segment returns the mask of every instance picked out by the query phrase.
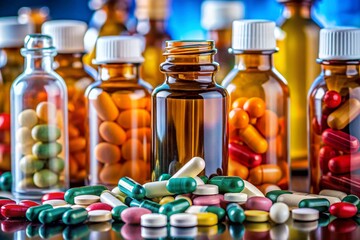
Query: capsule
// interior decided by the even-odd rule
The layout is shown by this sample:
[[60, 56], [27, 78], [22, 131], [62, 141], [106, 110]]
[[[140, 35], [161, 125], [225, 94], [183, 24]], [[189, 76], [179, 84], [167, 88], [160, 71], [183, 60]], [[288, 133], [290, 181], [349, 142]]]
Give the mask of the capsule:
[[108, 189], [104, 186], [100, 185], [97, 185], [93, 186], [88, 186], [72, 188], [66, 191], [64, 197], [65, 201], [69, 203], [70, 204], [74, 204], [74, 199], [76, 196], [83, 195], [95, 195], [100, 196], [103, 191]]
[[167, 203], [172, 202], [176, 199], [175, 198], [171, 196], [165, 196], [167, 197], [163, 197], [159, 202], [160, 205], [163, 205]]
[[330, 114], [329, 115], [327, 121], [328, 125], [333, 129], [335, 129], [340, 130], [344, 128], [357, 117], [360, 113], [360, 103], [357, 99], [353, 98], [350, 98], [349, 100], [345, 102], [338, 108]]
[[203, 212], [207, 212], [216, 214], [219, 221], [223, 221], [225, 217], [226, 213], [224, 209], [220, 207], [214, 206], [191, 206], [184, 212], [194, 214]]
[[103, 203], [105, 203], [111, 206], [111, 207], [115, 207], [121, 205], [125, 206], [126, 205], [111, 192], [108, 190], [105, 191], [103, 191], [100, 196], [100, 201]]
[[244, 184], [243, 180], [239, 177], [233, 176], [217, 176], [212, 178], [211, 178], [208, 183], [210, 184], [217, 185], [220, 193], [232, 193], [241, 192], [244, 188]]
[[207, 176], [203, 175], [198, 177], [205, 183], [203, 184], [207, 184], [209, 179]]
[[319, 163], [322, 173], [325, 174], [328, 172], [329, 172], [328, 165], [329, 160], [332, 158], [337, 156], [338, 154], [336, 150], [329, 146], [324, 146], [320, 148], [319, 153]]
[[298, 207], [301, 208], [310, 208], [318, 210], [320, 212], [324, 212], [328, 211], [328, 210], [330, 206], [330, 201], [325, 198], [317, 198], [313, 199], [305, 199], [300, 201]]
[[249, 149], [247, 146], [239, 144], [235, 142], [230, 142], [229, 147], [229, 154], [231, 158], [232, 159], [247, 167], [248, 168], [253, 168], [260, 165], [262, 161], [262, 158], [261, 154], [258, 154]]
[[44, 194], [41, 199], [41, 203], [42, 202], [50, 200], [64, 200], [64, 197], [65, 193], [63, 192], [53, 192], [45, 194]]
[[[139, 205], [139, 207], [148, 209], [149, 210], [153, 213], [159, 213], [161, 205], [155, 202], [154, 202], [147, 200], [143, 200]], [[166, 205], [165, 203], [163, 206]], [[187, 201], [184, 199], [183, 199], [183, 200]], [[169, 204], [171, 203], [166, 203]]]
[[262, 136], [253, 125], [249, 124], [246, 128], [242, 129], [239, 130], [239, 135], [246, 145], [252, 150], [256, 153], [261, 154], [265, 153], [266, 152], [268, 148], [268, 144], [266, 140]]
[[341, 200], [347, 196], [348, 195], [344, 192], [335, 190], [326, 189], [324, 189], [319, 192], [319, 195], [328, 196], [339, 198]]
[[40, 205], [39, 204], [39, 203], [29, 200], [23, 200], [19, 202], [19, 205], [25, 206], [30, 208], [31, 207]]
[[168, 180], [164, 181], [149, 182], [144, 184], [143, 187], [145, 188], [146, 192], [146, 197], [149, 198], [153, 198], [166, 196], [173, 195], [173, 194], [168, 191], [166, 187]]
[[1, 207], [1, 215], [7, 218], [25, 218], [26, 216], [26, 211], [27, 211], [29, 207], [21, 205], [13, 204], [9, 203], [11, 204], [7, 204]]
[[195, 191], [197, 186], [197, 183], [195, 179], [191, 177], [183, 177], [179, 178], [173, 178], [169, 179], [166, 185], [167, 190], [172, 193], [175, 194], [182, 194], [191, 193]]
[[341, 131], [330, 129], [326, 129], [322, 134], [322, 141], [327, 145], [337, 150], [347, 153], [354, 153], [358, 151], [360, 146], [359, 140], [355, 137], [347, 133]]
[[118, 186], [121, 192], [125, 193], [126, 195], [134, 198], [138, 200], [140, 200], [144, 198], [146, 193], [146, 191], [143, 186], [138, 183], [132, 179], [128, 177], [123, 177], [119, 180], [118, 185]]
[[359, 169], [360, 169], [360, 153], [353, 153], [355, 154], [347, 155], [343, 155], [335, 157], [329, 160], [328, 165], [329, 170], [333, 173], [337, 174], [341, 174], [348, 173], [351, 171], [355, 171]]
[[158, 180], [158, 181], [162, 181], [169, 180], [171, 177], [171, 175], [166, 173], [162, 174], [161, 174]]
[[255, 185], [260, 185], [266, 183], [276, 184], [281, 178], [282, 176], [282, 172], [280, 167], [276, 165], [270, 164], [265, 164], [254, 168], [250, 170], [249, 174], [248, 181], [254, 184]]
[[358, 212], [359, 214], [360, 210], [360, 199], [355, 195], [354, 195], [350, 194], [352, 195], [348, 195], [342, 199], [342, 202], [346, 202], [354, 204], [356, 207], [357, 205]]
[[62, 221], [67, 225], [76, 225], [82, 223], [86, 221], [88, 217], [88, 213], [86, 209], [82, 208], [77, 208], [79, 209], [73, 209], [65, 212], [62, 217]]
[[172, 202], [162, 205], [161, 206], [159, 209], [159, 213], [162, 214], [169, 216], [173, 215], [173, 214], [185, 212], [186, 209], [190, 206], [189, 202], [185, 199], [179, 199]]
[[122, 211], [123, 211], [129, 207], [126, 206], [117, 206], [115, 207], [111, 210], [112, 218], [114, 221], [122, 221], [121, 216]]
[[72, 208], [68, 207], [60, 207], [58, 208], [57, 208], [45, 210], [40, 213], [38, 218], [41, 223], [46, 224], [53, 223], [58, 221], [61, 220], [64, 213], [69, 210], [72, 210]]
[[357, 208], [354, 204], [345, 202], [338, 202], [340, 203], [335, 203], [330, 206], [329, 210], [330, 214], [338, 218], [350, 218], [356, 215], [357, 213]]
[[53, 209], [53, 206], [49, 204], [43, 204], [45, 205], [41, 205], [28, 208], [26, 212], [26, 218], [30, 221], [38, 221], [38, 217], [41, 212], [46, 210]]
[[202, 158], [198, 157], [195, 157], [190, 160], [175, 173], [172, 177], [172, 178], [189, 177], [195, 177], [202, 172], [205, 168], [205, 162]]
[[231, 203], [226, 207], [226, 211], [229, 221], [233, 223], [243, 223], [245, 219], [245, 213], [244, 211], [239, 205], [235, 203]]
[[16, 201], [9, 199], [0, 199], [0, 208], [5, 205], [8, 204], [16, 204]]

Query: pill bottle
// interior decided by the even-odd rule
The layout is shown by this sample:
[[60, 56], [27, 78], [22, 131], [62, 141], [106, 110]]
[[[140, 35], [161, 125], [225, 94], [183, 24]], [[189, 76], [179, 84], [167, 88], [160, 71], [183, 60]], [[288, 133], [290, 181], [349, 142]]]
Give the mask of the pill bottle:
[[167, 20], [169, 15], [169, 0], [136, 0], [136, 4], [135, 15], [138, 20], [136, 29], [138, 33], [144, 37], [145, 45], [144, 55], [145, 61], [141, 69], [142, 77], [154, 87], [156, 87], [164, 82], [164, 76], [159, 69], [159, 65], [165, 60], [162, 54], [164, 46], [164, 41], [172, 39], [166, 29]]
[[26, 35], [24, 47], [21, 49], [21, 53], [25, 58], [24, 71], [14, 82], [11, 87], [11, 132], [13, 137], [11, 141], [13, 185], [12, 191], [16, 198], [39, 199], [45, 193], [53, 191], [65, 191], [68, 187], [68, 131], [67, 102], [67, 89], [64, 81], [52, 68], [53, 58], [56, 53], [50, 36], [38, 34]]
[[232, 29], [231, 26], [233, 21], [240, 19], [244, 17], [244, 7], [241, 1], [227, 1], [213, 0], [203, 1], [201, 8], [201, 24], [202, 28], [206, 31], [207, 38], [215, 41], [217, 52], [215, 56], [215, 61], [220, 64], [220, 68], [216, 75], [216, 82], [220, 84], [228, 73], [230, 72], [234, 65], [234, 58], [228, 51], [231, 46]]
[[48, 7], [44, 6], [40, 7], [21, 7], [18, 11], [18, 18], [20, 22], [25, 23], [33, 24], [34, 26], [34, 32], [37, 33], [41, 33], [41, 28], [42, 24], [48, 20], [50, 16], [50, 11]]
[[164, 53], [166, 60], [159, 67], [166, 77], [164, 83], [155, 89], [152, 95], [152, 134], [153, 138], [151, 167], [152, 181], [157, 180], [164, 173], [173, 174], [188, 161], [196, 156], [203, 158], [206, 164], [205, 170], [200, 174], [208, 176], [215, 174], [222, 175], [227, 175], [228, 143], [228, 95], [225, 89], [216, 83], [214, 77], [219, 65], [213, 60], [216, 50], [214, 41], [192, 40], [188, 41], [167, 41]]
[[88, 121], [87, 134], [88, 144], [87, 153], [90, 160], [90, 166], [88, 174], [90, 184], [101, 184], [110, 187], [117, 186], [119, 178], [127, 176], [142, 184], [150, 179], [150, 174], [149, 165], [151, 137], [150, 123], [151, 119], [150, 114], [150, 107], [151, 85], [140, 79], [139, 72], [140, 65], [144, 60], [141, 54], [142, 50], [140, 39], [136, 37], [124, 36], [107, 36], [99, 38], [96, 48], [97, 48], [95, 63], [99, 66], [99, 80], [89, 86], [86, 91], [86, 95], [88, 108]]
[[85, 91], [87, 86], [91, 84], [95, 80], [86, 72], [82, 59], [84, 52], [84, 45], [83, 40], [87, 27], [85, 22], [70, 20], [55, 20], [44, 23], [42, 27], [42, 33], [51, 36], [53, 40], [53, 44], [58, 53], [55, 57], [54, 66], [55, 71], [64, 79], [67, 86], [68, 94], [68, 117], [69, 121], [68, 125], [69, 145], [69, 173], [71, 186], [82, 186], [86, 177], [86, 167], [88, 164], [86, 157], [86, 147], [85, 128], [86, 124]]
[[359, 71], [360, 55], [360, 29], [356, 28], [336, 28], [332, 29], [323, 29], [320, 31], [319, 54], [318, 62], [321, 66], [322, 72], [316, 79], [310, 89], [308, 97], [309, 106], [308, 110], [309, 148], [309, 155], [310, 191], [316, 193], [323, 189], [332, 189], [354, 194], [360, 197], [360, 154], [359, 150], [360, 146], [360, 75]]
[[5, 171], [10, 171], [11, 167], [10, 141], [11, 143], [10, 135], [10, 87], [15, 78], [23, 72], [23, 59], [20, 53], [20, 49], [23, 45], [23, 41], [27, 34], [32, 33], [34, 27], [30, 24], [25, 24], [19, 23], [16, 17], [4, 17], [0, 19], [0, 97], [0, 168], [0, 172]]
[[279, 52], [274, 55], [275, 66], [288, 82], [288, 85], [291, 92], [290, 125], [290, 148], [291, 168], [295, 170], [306, 170], [308, 166], [307, 147], [307, 114], [305, 106], [307, 105], [307, 93], [313, 81], [320, 74], [320, 67], [316, 64], [315, 59], [317, 58], [320, 27], [311, 16], [311, 12], [314, 0], [278, 0], [284, 7], [281, 15], [277, 23], [280, 28], [276, 28], [276, 35]]
[[277, 51], [274, 33], [275, 23], [270, 21], [260, 20], [240, 20], [233, 22], [232, 52], [235, 57], [235, 65], [232, 71], [227, 75], [222, 84], [229, 91], [231, 109], [229, 113], [229, 175], [237, 175], [259, 187], [266, 183], [276, 185], [283, 189], [287, 189], [289, 184], [289, 175], [288, 164], [289, 160], [288, 143], [288, 115], [289, 91], [286, 81], [272, 65], [272, 55]]

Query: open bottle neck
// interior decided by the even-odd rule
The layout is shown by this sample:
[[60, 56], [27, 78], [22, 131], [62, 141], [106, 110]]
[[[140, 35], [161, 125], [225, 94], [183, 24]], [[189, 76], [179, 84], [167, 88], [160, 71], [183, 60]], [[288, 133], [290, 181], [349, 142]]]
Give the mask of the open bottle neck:
[[109, 63], [107, 64], [101, 64], [99, 67], [99, 78], [101, 81], [112, 82], [138, 82], [140, 77], [139, 76], [139, 71], [140, 63]]
[[311, 18], [311, 13], [312, 3], [307, 1], [292, 1], [284, 3], [284, 8], [282, 14], [283, 17], [287, 19], [295, 16], [304, 18], [309, 19]]
[[241, 71], [241, 70], [245, 71], [245, 70], [266, 71], [270, 71], [273, 67], [273, 61], [272, 57], [273, 51], [265, 53], [258, 52], [260, 53], [249, 53], [245, 52], [239, 53], [235, 53], [235, 68], [236, 68]]
[[318, 60], [321, 65], [321, 70], [323, 75], [326, 76], [333, 76], [337, 75], [350, 76], [359, 76], [360, 61], [358, 60]]
[[52, 64], [53, 62], [53, 54], [51, 53], [45, 53], [42, 55], [38, 55], [30, 53], [29, 53], [25, 55], [24, 72], [26, 73], [30, 73], [35, 71], [40, 72], [49, 72], [47, 73], [53, 72]]

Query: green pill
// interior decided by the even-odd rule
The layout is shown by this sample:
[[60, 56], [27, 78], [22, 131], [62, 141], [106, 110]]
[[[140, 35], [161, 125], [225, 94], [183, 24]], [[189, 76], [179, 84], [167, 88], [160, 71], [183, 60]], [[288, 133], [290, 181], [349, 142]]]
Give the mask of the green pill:
[[57, 155], [61, 153], [62, 149], [62, 145], [60, 143], [56, 142], [47, 143], [37, 142], [37, 143], [33, 145], [32, 150], [33, 154], [40, 159], [47, 159], [56, 157]]
[[197, 186], [197, 183], [195, 179], [191, 177], [186, 177], [182, 178], [173, 178], [167, 181], [166, 188], [170, 193], [177, 194], [182, 194], [191, 193], [195, 191]]
[[219, 222], [223, 221], [225, 217], [226, 213], [224, 209], [220, 207], [213, 206], [209, 206], [204, 209], [204, 212], [210, 212], [216, 214], [218, 217]]
[[217, 176], [212, 178], [208, 181], [208, 185], [209, 184], [217, 185], [219, 188], [219, 192], [222, 193], [237, 193], [241, 192], [244, 188], [244, 184], [243, 180], [239, 177], [233, 176]]
[[45, 210], [40, 212], [38, 219], [39, 217], [39, 221], [44, 224], [48, 224], [56, 222], [62, 219], [63, 214], [67, 211], [73, 209], [69, 207], [60, 207], [58, 208]]
[[63, 224], [54, 224], [50, 225], [42, 225], [39, 229], [39, 236], [43, 239], [49, 239], [57, 235], [61, 234], [65, 227]]
[[[140, 207], [141, 201], [140, 201], [136, 199], [134, 199], [130, 197], [127, 197], [125, 201], [129, 203], [128, 206], [133, 207]], [[131, 200], [131, 201], [129, 200], [130, 198]]]
[[350, 194], [352, 195], [348, 195], [342, 199], [342, 202], [346, 202], [354, 204], [356, 207], [357, 205], [358, 212], [359, 214], [360, 210], [360, 199], [355, 195], [354, 195]]
[[159, 213], [159, 208], [160, 210], [161, 205], [155, 202], [153, 202], [148, 200], [144, 200], [140, 203], [139, 207], [148, 209], [149, 210], [153, 213]]
[[236, 203], [232, 203], [227, 206], [226, 210], [229, 221], [233, 223], [240, 223], [244, 222], [245, 218], [245, 214], [243, 209], [237, 204]]
[[58, 175], [55, 173], [47, 169], [43, 169], [38, 172], [35, 173], [33, 177], [33, 181], [35, 185], [36, 186], [40, 188], [46, 188], [55, 185], [58, 181]]
[[144, 187], [143, 186], [132, 179], [128, 177], [123, 177], [119, 180], [118, 185], [118, 187], [120, 191], [124, 193], [128, 196], [136, 199], [139, 200], [143, 199], [145, 197], [146, 191]]
[[56, 157], [54, 158], [49, 159], [48, 164], [49, 169], [52, 171], [56, 173], [60, 173], [64, 170], [65, 166], [65, 162], [62, 158]]
[[95, 185], [93, 186], [88, 186], [72, 188], [66, 191], [64, 197], [65, 201], [70, 204], [74, 204], [74, 199], [76, 196], [83, 195], [95, 195], [100, 196], [103, 191], [108, 189], [104, 186], [100, 185]]
[[169, 216], [173, 215], [173, 214], [185, 212], [186, 210], [190, 205], [190, 203], [185, 199], [178, 199], [172, 202], [162, 205], [159, 209], [159, 213], [162, 214]]
[[65, 212], [62, 217], [62, 221], [67, 225], [76, 225], [82, 223], [86, 221], [88, 217], [88, 213], [86, 209], [82, 208], [78, 208], [80, 209], [73, 209]]
[[30, 221], [38, 221], [39, 214], [43, 211], [51, 209], [53, 209], [52, 205], [48, 204], [43, 204], [45, 205], [40, 205], [31, 207], [27, 209], [26, 214], [26, 218]]
[[88, 226], [84, 224], [84, 225], [73, 226], [69, 226], [65, 228], [62, 234], [64, 240], [82, 239], [87, 237], [90, 233], [89, 227]]
[[330, 203], [327, 199], [323, 198], [315, 198], [313, 199], [305, 199], [300, 201], [298, 205], [299, 208], [310, 208], [318, 210], [320, 212], [324, 212], [328, 211], [329, 207], [330, 207]]
[[50, 142], [55, 141], [60, 138], [61, 133], [59, 128], [53, 125], [43, 124], [41, 124], [34, 127], [33, 127], [31, 132], [32, 138], [38, 141], [45, 142]]
[[207, 184], [208, 180], [209, 180], [207, 176], [203, 175], [204, 176], [199, 176], [199, 178], [205, 183], [203, 184]]
[[129, 207], [123, 206], [117, 206], [113, 208], [111, 212], [112, 213], [112, 217], [114, 221], [122, 221], [121, 216], [122, 211], [123, 211]]
[[283, 194], [291, 194], [293, 193], [289, 191], [279, 190], [275, 190], [271, 191], [267, 193], [266, 192], [266, 197], [268, 198], [274, 203], [276, 202], [278, 197]]
[[26, 155], [20, 159], [19, 166], [21, 171], [25, 174], [32, 174], [40, 170], [44, 167], [44, 161], [39, 160], [36, 156], [32, 155]]
[[0, 186], [1, 190], [6, 191], [11, 191], [12, 183], [12, 177], [11, 172], [7, 172], [3, 173], [0, 177]]
[[158, 181], [162, 181], [169, 180], [171, 177], [171, 175], [166, 173], [162, 174], [161, 174], [158, 180]]

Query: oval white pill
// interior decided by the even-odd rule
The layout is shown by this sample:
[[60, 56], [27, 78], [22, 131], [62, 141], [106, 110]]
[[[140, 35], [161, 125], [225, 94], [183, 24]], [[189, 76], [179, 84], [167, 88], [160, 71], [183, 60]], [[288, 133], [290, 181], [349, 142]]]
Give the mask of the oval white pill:
[[274, 222], [278, 224], [280, 224], [285, 223], [288, 219], [290, 214], [289, 209], [289, 208], [286, 204], [282, 203], [274, 203], [271, 207], [269, 213], [270, 219]]
[[199, 157], [194, 157], [190, 160], [175, 173], [171, 178], [190, 177], [195, 177], [205, 169], [205, 160]]
[[208, 184], [204, 184], [204, 185], [197, 186], [196, 190], [192, 193], [195, 195], [215, 195], [219, 193], [219, 190], [217, 185]]
[[248, 196], [248, 198], [254, 196], [258, 196], [265, 197], [264, 195], [259, 189], [249, 182], [245, 180], [243, 180], [244, 184], [244, 188], [242, 192], [243, 193], [247, 194]]
[[170, 225], [176, 227], [193, 227], [197, 225], [197, 216], [192, 214], [184, 213], [179, 213], [171, 216], [170, 217]]
[[112, 219], [112, 215], [110, 211], [106, 210], [93, 210], [95, 211], [88, 212], [88, 221], [91, 222], [103, 222], [110, 221]]
[[78, 195], [80, 196], [76, 196], [74, 199], [75, 204], [82, 205], [89, 205], [93, 203], [99, 202], [100, 201], [100, 197], [96, 195]]
[[167, 229], [166, 227], [154, 228], [146, 227], [142, 227], [141, 230], [141, 237], [147, 239], [153, 239], [166, 238], [167, 236]]
[[319, 219], [319, 211], [314, 209], [308, 208], [299, 208], [297, 209], [293, 209], [292, 212], [292, 216], [293, 220], [304, 221], [315, 221]]
[[148, 227], [163, 227], [167, 225], [167, 216], [162, 214], [152, 213], [150, 214], [145, 214], [141, 216], [141, 226]]
[[53, 207], [60, 206], [64, 206], [68, 204], [66, 201], [57, 199], [53, 199], [55, 200], [49, 200], [45, 201], [41, 204], [45, 205], [43, 204], [49, 204], [53, 206]]
[[112, 192], [108, 191], [105, 191], [101, 193], [100, 197], [100, 201], [109, 205], [114, 208], [114, 207], [119, 206], [127, 206], [122, 202], [115, 196], [114, 196]]
[[247, 201], [247, 194], [243, 193], [225, 193], [224, 196], [224, 200], [229, 202], [244, 203]]

